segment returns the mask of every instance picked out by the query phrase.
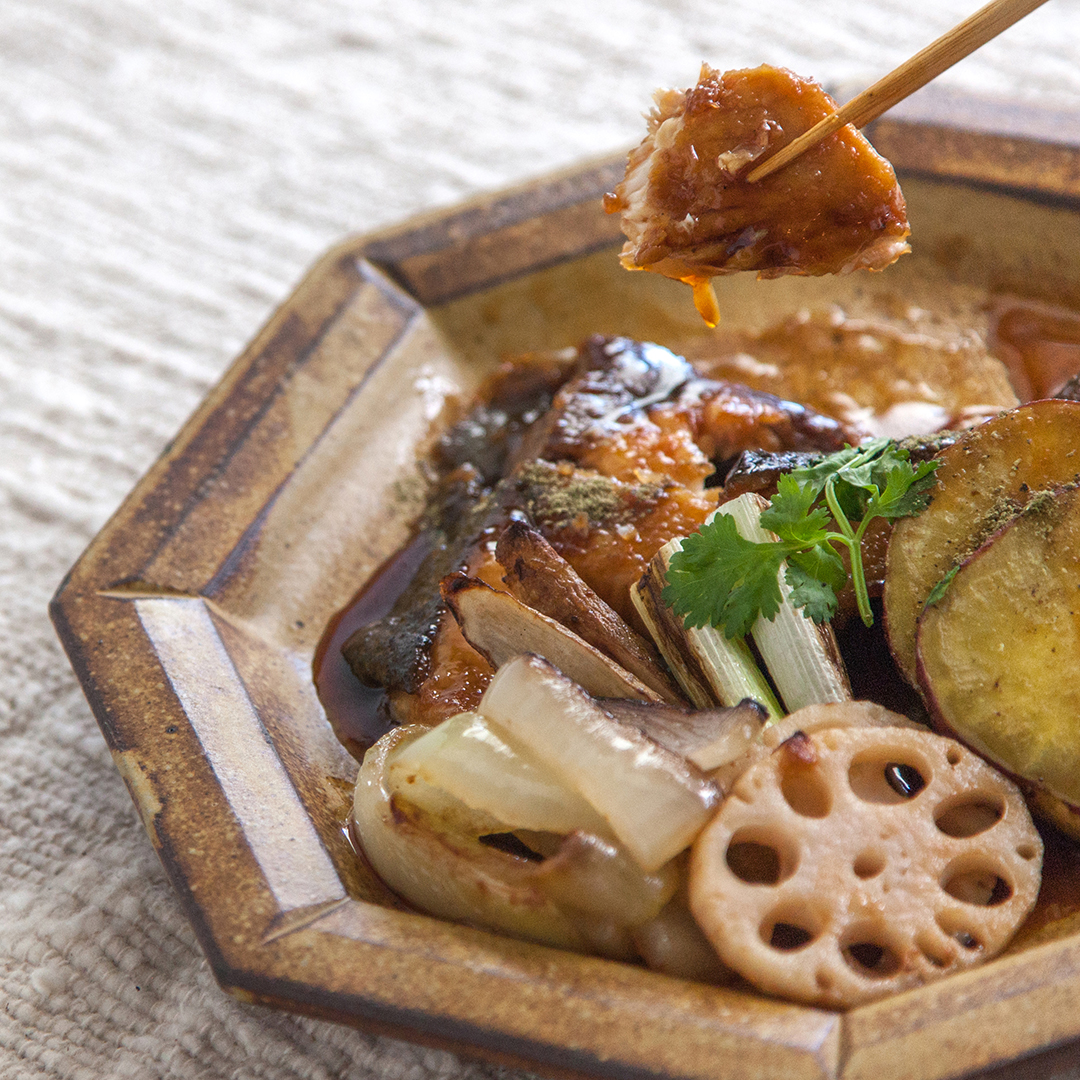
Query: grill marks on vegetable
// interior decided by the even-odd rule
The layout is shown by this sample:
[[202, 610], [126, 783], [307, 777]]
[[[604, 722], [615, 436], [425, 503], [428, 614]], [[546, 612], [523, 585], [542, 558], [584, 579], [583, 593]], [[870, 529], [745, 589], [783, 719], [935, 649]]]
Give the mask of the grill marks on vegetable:
[[534, 862], [542, 862], [545, 856], [529, 847], [516, 835], [511, 832], [502, 832], [481, 835], [478, 839], [481, 844], [514, 857]]

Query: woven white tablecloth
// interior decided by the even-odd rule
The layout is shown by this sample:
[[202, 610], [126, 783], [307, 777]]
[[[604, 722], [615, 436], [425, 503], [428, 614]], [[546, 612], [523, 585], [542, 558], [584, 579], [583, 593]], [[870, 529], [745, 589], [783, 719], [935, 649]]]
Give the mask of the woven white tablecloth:
[[[772, 62], [834, 84], [867, 85], [970, 11], [963, 0], [310, 0], [4, 0], [0, 5], [0, 1077], [411, 1078], [488, 1076], [502, 1071], [343, 1028], [241, 1005], [218, 990], [154, 854], [46, 617], [46, 605], [64, 573], [235, 355], [321, 252], [336, 240], [636, 142], [653, 87], [692, 83], [702, 59], [722, 68]], [[1054, 0], [942, 78], [950, 86], [1080, 108], [1080, 0]]]

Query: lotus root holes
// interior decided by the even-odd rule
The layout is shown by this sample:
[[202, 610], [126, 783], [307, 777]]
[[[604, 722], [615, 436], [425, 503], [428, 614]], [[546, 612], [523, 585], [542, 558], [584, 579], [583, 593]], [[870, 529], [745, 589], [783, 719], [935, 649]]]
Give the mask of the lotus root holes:
[[923, 933], [918, 939], [916, 943], [923, 956], [936, 968], [946, 969], [955, 961], [955, 950], [951, 949], [935, 935]]
[[912, 766], [901, 763], [891, 762], [885, 765], [884, 773], [886, 781], [893, 790], [903, 798], [912, 798], [920, 792], [926, 785], [922, 775]]
[[747, 884], [769, 886], [775, 886], [792, 875], [797, 867], [797, 852], [790, 840], [768, 831], [742, 829], [734, 834], [727, 848], [726, 859], [728, 867], [737, 878]]
[[794, 952], [813, 942], [820, 934], [823, 920], [809, 903], [802, 904], [796, 903], [787, 904], [774, 911], [761, 922], [760, 933], [762, 940], [775, 949], [782, 952]]
[[778, 922], [772, 926], [769, 936], [769, 943], [772, 947], [784, 951], [793, 951], [803, 947], [811, 942], [815, 936], [811, 931], [791, 923]]
[[969, 967], [999, 952], [1036, 900], [1041, 844], [1018, 791], [973, 754], [925, 730], [853, 727], [820, 729], [756, 762], [734, 788], [750, 799], [729, 798], [693, 846], [689, 899], [695, 916], [725, 963], [754, 985], [770, 993], [811, 1004], [847, 1008]]
[[781, 792], [789, 807], [800, 816], [819, 819], [828, 816], [832, 807], [832, 793], [827, 782], [813, 765], [788, 756], [784, 762], [781, 772], [780, 785]]
[[1006, 879], [996, 870], [984, 866], [961, 864], [947, 870], [941, 883], [943, 889], [949, 896], [968, 904], [985, 907], [996, 906], [1007, 901], [1013, 894], [1013, 889]]
[[848, 966], [861, 975], [873, 978], [889, 978], [900, 970], [901, 962], [897, 951], [891, 945], [882, 927], [870, 924], [857, 924], [847, 930], [839, 942], [841, 954]]
[[933, 774], [927, 762], [911, 760], [909, 756], [890, 755], [887, 747], [881, 747], [856, 756], [849, 767], [849, 784], [854, 794], [864, 802], [879, 804], [897, 804], [912, 801], [926, 788], [933, 778]]
[[857, 856], [853, 864], [853, 873], [860, 879], [867, 880], [877, 876], [885, 869], [886, 861], [884, 854], [880, 851], [875, 849], [866, 849]]
[[982, 948], [982, 942], [970, 929], [965, 923], [958, 919], [954, 912], [939, 913], [936, 917], [936, 921], [939, 927], [946, 935], [954, 940], [967, 952], [976, 952]]
[[993, 827], [1005, 816], [1005, 800], [1000, 794], [979, 792], [948, 801], [937, 808], [934, 817], [937, 828], [947, 836], [960, 839], [974, 837]]

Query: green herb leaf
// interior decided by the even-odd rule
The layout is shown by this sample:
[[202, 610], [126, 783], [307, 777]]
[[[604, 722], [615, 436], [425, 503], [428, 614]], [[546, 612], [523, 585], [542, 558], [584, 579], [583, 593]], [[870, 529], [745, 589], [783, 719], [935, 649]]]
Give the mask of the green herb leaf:
[[775, 533], [783, 540], [806, 546], [817, 544], [825, 537], [832, 517], [825, 506], [812, 507], [820, 494], [820, 490], [813, 482], [802, 482], [792, 474], [782, 474], [778, 480], [777, 491], [768, 507], [762, 511], [760, 522], [762, 527]]
[[[875, 492], [879, 489], [878, 475], [890, 448], [890, 440], [882, 438], [870, 440], [858, 447], [858, 453], [848, 460], [838, 464], [835, 473], [838, 478], [853, 487]], [[826, 457], [825, 463], [831, 459]]]
[[924, 462], [914, 469], [906, 459], [892, 467], [887, 475], [886, 482], [874, 508], [876, 516], [891, 519], [919, 514], [928, 505], [930, 491], [936, 482], [934, 475], [938, 462], [934, 461]]
[[848, 582], [848, 570], [841, 556], [831, 544], [823, 543], [803, 551], [793, 553], [788, 556], [788, 569], [796, 567], [825, 585], [838, 594]]
[[924, 609], [937, 604], [944, 597], [948, 589], [960, 568], [959, 563], [948, 571], [944, 576], [930, 591], [924, 603]]
[[830, 621], [835, 614], [838, 606], [837, 592], [831, 586], [815, 577], [798, 564], [790, 563], [786, 571], [786, 579], [792, 590], [790, 594], [791, 603], [796, 607], [802, 609], [806, 617], [818, 624]]
[[848, 549], [852, 582], [861, 616], [868, 626], [872, 621], [860, 546], [868, 524], [875, 518], [895, 519], [919, 513], [927, 505], [938, 461], [930, 461], [912, 467], [907, 449], [881, 437], [827, 456], [812, 465], [781, 476], [769, 506], [760, 515], [761, 526], [777, 535], [778, 542], [756, 543], [742, 539], [731, 516], [719, 512], [697, 533], [687, 538], [670, 561], [663, 598], [692, 627], [719, 626], [730, 639], [747, 633], [758, 617], [773, 619], [783, 599], [777, 578], [785, 562], [791, 602], [817, 623], [829, 620], [836, 612], [839, 594], [849, 578], [840, 551]]
[[774, 616], [782, 600], [777, 576], [786, 552], [778, 545], [761, 545], [746, 540], [739, 534], [735, 522], [728, 515], [717, 514], [708, 526], [684, 539], [681, 550], [672, 557], [662, 598], [681, 616], [688, 627], [721, 626], [728, 638], [744, 637], [760, 613], [766, 618]]

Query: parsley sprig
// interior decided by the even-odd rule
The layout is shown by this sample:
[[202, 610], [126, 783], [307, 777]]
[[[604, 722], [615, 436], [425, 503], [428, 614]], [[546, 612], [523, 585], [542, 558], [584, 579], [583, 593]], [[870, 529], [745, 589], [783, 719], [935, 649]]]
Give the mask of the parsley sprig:
[[690, 627], [719, 626], [729, 639], [745, 636], [759, 616], [771, 621], [783, 603], [778, 573], [785, 562], [791, 602], [817, 624], [832, 619], [848, 575], [840, 550], [848, 550], [852, 583], [860, 615], [868, 627], [873, 622], [860, 547], [867, 528], [874, 518], [894, 519], [917, 514], [926, 506], [938, 462], [928, 461], [913, 467], [907, 450], [889, 439], [880, 438], [831, 454], [815, 464], [782, 475], [769, 506], [760, 515], [760, 525], [778, 536], [778, 542], [757, 543], [742, 538], [731, 515], [718, 513], [696, 533], [686, 538], [670, 561], [663, 598]]

